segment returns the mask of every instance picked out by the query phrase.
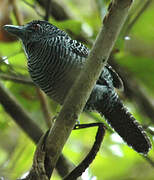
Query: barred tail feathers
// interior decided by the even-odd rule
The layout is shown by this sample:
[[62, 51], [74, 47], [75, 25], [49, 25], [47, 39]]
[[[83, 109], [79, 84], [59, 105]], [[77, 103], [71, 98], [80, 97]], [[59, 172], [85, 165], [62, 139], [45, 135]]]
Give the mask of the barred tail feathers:
[[106, 118], [109, 123], [114, 129], [124, 140], [130, 146], [135, 150], [140, 153], [147, 154], [150, 148], [151, 148], [151, 144], [149, 139], [144, 131], [142, 127], [136, 120], [132, 115], [131, 112], [130, 114], [126, 108], [126, 107], [120, 105], [120, 106], [115, 107], [110, 113], [106, 112], [104, 113], [104, 117]]
[[111, 126], [123, 139], [126, 143], [139, 153], [147, 154], [151, 147], [151, 144], [149, 139], [144, 131], [142, 127], [136, 120], [123, 104], [114, 90], [110, 89], [109, 91], [109, 88], [107, 92], [106, 90], [103, 94], [103, 97], [100, 99], [96, 101], [98, 102], [94, 105], [97, 111], [103, 116], [104, 116], [107, 121]]

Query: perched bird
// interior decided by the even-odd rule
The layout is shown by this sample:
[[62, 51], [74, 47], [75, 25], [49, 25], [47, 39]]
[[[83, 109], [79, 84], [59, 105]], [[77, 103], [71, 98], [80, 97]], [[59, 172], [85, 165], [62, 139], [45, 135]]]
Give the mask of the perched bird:
[[[54, 100], [62, 105], [68, 93], [79, 73], [82, 69], [85, 63], [87, 57], [89, 53], [89, 49], [79, 42], [70, 38], [67, 33], [59, 29], [53, 25], [48, 22], [39, 20], [36, 20], [22, 26], [6, 25], [5, 24], [4, 29], [18, 37], [22, 41], [23, 47], [27, 57], [28, 61], [28, 69], [32, 79], [36, 85], [40, 87], [46, 94]], [[112, 67], [106, 64], [99, 78], [96, 83], [90, 96], [85, 106], [84, 110], [94, 110], [100, 113], [114, 129], [123, 139], [130, 146], [135, 150], [140, 153], [147, 154], [151, 146], [150, 140], [145, 133], [143, 129], [136, 120], [128, 111], [119, 98], [114, 88], [122, 88], [123, 84], [117, 73], [112, 69]]]

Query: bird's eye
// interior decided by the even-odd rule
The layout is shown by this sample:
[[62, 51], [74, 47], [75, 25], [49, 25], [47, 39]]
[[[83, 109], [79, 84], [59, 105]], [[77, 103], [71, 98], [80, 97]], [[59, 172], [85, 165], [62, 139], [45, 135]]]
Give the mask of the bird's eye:
[[40, 25], [36, 23], [37, 24], [33, 24], [32, 27], [32, 29], [36, 30], [35, 31], [39, 30], [41, 26]]

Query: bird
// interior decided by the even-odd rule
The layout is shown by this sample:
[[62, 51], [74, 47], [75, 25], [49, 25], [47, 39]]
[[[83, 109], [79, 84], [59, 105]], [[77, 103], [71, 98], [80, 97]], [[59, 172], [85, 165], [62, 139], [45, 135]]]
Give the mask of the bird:
[[[22, 26], [9, 25], [5, 25], [4, 29], [10, 33], [18, 37], [21, 41], [27, 58], [27, 62], [28, 70], [32, 79], [34, 83], [44, 91], [49, 97], [61, 105], [63, 105], [65, 99], [68, 93], [75, 81], [79, 74], [82, 70], [89, 54], [90, 50], [84, 45], [76, 40], [72, 39], [65, 31], [61, 30], [57, 27], [47, 21], [41, 20], [34, 20]], [[122, 138], [125, 142], [137, 152], [146, 155], [151, 148], [151, 143], [149, 138], [146, 134], [143, 128], [128, 110], [120, 99], [116, 90], [117, 89], [123, 89], [123, 83], [120, 77], [110, 65], [106, 63], [88, 99], [84, 108], [84, 111], [95, 111], [99, 113], [107, 122]]]

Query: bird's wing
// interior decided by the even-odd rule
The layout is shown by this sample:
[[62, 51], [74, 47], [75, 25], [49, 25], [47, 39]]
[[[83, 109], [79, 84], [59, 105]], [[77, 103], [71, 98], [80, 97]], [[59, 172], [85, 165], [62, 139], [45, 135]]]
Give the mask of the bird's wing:
[[[112, 82], [114, 87], [118, 89], [123, 90], [124, 89], [123, 86], [123, 82], [119, 76], [113, 68], [108, 64], [106, 64], [105, 67], [108, 71], [112, 78]], [[97, 83], [100, 84], [104, 85], [102, 84], [104, 84], [104, 79], [103, 74], [102, 72], [99, 78]]]
[[72, 38], [69, 42], [69, 44], [71, 51], [75, 53], [80, 56], [85, 57], [85, 58], [88, 57], [89, 52], [90, 52], [88, 48], [86, 46], [79, 42], [75, 40], [72, 40]]
[[[90, 50], [85, 46], [81, 43], [75, 40], [70, 39], [69, 44], [69, 46], [72, 52], [73, 52], [80, 56], [87, 58], [90, 52]], [[106, 70], [108, 71], [111, 76], [113, 85], [115, 88], [123, 90], [123, 83], [120, 77], [119, 76], [111, 66], [107, 63], [105, 66]], [[104, 73], [102, 72], [97, 82], [98, 84], [102, 84], [102, 85], [106, 84], [105, 81], [106, 81], [104, 77], [103, 78]]]

